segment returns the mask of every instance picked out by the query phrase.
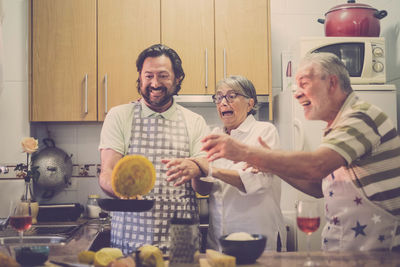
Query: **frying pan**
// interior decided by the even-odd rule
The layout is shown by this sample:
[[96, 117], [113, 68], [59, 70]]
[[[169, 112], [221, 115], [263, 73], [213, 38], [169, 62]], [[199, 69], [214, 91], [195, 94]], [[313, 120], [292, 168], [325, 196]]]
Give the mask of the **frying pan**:
[[154, 204], [154, 200], [141, 200], [133, 199], [129, 200], [123, 199], [118, 199], [105, 198], [101, 199], [98, 199], [98, 203], [100, 207], [101, 208], [106, 211], [114, 211], [135, 212], [140, 212], [147, 211], [153, 208]]

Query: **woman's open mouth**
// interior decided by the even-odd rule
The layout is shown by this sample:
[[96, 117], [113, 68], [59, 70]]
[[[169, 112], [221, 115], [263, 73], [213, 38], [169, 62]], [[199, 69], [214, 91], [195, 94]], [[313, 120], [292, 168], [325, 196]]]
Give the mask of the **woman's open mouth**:
[[233, 111], [225, 111], [221, 112], [222, 116], [232, 116], [233, 115]]

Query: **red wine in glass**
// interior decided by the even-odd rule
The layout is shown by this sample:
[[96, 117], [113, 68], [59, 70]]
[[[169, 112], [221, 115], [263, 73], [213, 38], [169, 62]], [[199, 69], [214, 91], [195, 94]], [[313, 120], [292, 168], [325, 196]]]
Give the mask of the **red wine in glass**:
[[18, 231], [20, 239], [20, 243], [23, 243], [23, 232], [31, 227], [32, 223], [32, 216], [30, 202], [21, 201], [17, 201], [11, 200], [10, 203], [10, 207], [9, 224], [17, 231]]
[[297, 224], [300, 230], [305, 233], [308, 234], [310, 234], [318, 230], [320, 223], [320, 218], [318, 217], [311, 218], [303, 217], [297, 217]]
[[307, 258], [306, 262], [304, 262], [303, 266], [316, 266], [319, 264], [311, 260], [310, 251], [310, 237], [312, 233], [319, 229], [320, 221], [318, 203], [315, 201], [310, 201], [304, 200], [306, 201], [298, 201], [296, 207], [296, 212], [297, 224], [300, 230], [306, 233], [307, 249]]
[[19, 231], [23, 231], [27, 230], [31, 227], [32, 223], [32, 216], [10, 216], [9, 220], [9, 224], [16, 230]]

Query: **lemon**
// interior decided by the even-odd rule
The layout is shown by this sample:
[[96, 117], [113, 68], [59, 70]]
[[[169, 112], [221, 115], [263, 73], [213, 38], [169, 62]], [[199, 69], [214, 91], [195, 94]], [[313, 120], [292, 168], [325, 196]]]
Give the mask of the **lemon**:
[[145, 244], [138, 249], [138, 265], [144, 267], [164, 267], [163, 253], [162, 252], [159, 248], [152, 245], [146, 244]]
[[112, 173], [112, 187], [114, 192], [117, 197], [122, 198], [135, 198], [139, 195], [144, 195], [148, 193], [154, 186], [156, 178], [156, 174], [154, 166], [147, 158], [141, 155], [127, 155], [119, 160], [115, 166]]
[[117, 248], [110, 248], [106, 247], [108, 248], [103, 248], [98, 251], [94, 254], [94, 265], [97, 267], [104, 267], [108, 266], [109, 263], [113, 261], [113, 260], [123, 256], [123, 254], [121, 250]]
[[93, 264], [94, 260], [95, 251], [89, 251], [85, 250], [87, 251], [81, 251], [78, 255], [78, 260], [80, 263], [89, 264]]

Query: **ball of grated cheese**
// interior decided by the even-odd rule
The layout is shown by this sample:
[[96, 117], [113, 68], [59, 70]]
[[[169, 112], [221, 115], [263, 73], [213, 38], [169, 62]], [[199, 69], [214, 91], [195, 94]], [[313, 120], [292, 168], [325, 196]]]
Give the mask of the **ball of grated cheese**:
[[255, 240], [257, 238], [255, 238], [251, 235], [245, 232], [235, 232], [230, 234], [225, 238], [226, 240], [239, 241]]

